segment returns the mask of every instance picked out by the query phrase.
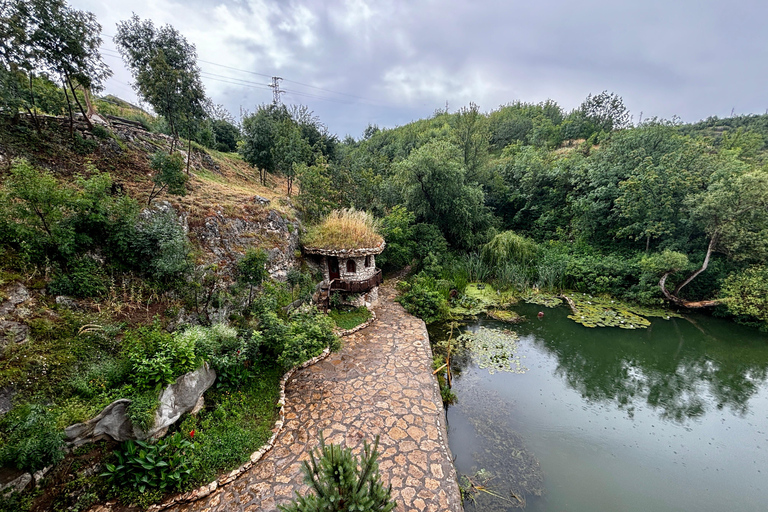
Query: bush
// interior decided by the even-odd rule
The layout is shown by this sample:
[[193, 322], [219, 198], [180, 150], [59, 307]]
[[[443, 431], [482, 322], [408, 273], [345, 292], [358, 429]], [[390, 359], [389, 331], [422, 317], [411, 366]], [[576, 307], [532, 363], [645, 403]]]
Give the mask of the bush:
[[159, 281], [170, 281], [180, 278], [192, 268], [189, 258], [189, 243], [183, 229], [176, 219], [173, 210], [164, 212], [158, 212], [141, 222], [131, 244], [131, 251], [135, 266]]
[[395, 300], [401, 303], [407, 312], [422, 319], [428, 324], [447, 318], [449, 311], [449, 307], [445, 293], [438, 288], [438, 283], [433, 279], [418, 275], [409, 289]]
[[3, 418], [0, 426], [6, 435], [0, 448], [0, 464], [7, 466], [14, 466], [20, 469], [35, 471], [56, 463], [63, 459], [64, 433], [56, 428], [56, 416], [46, 407], [39, 404], [24, 404], [9, 411]]
[[199, 360], [195, 353], [194, 338], [187, 336], [173, 336], [161, 329], [156, 322], [153, 326], [141, 327], [128, 332], [125, 337], [123, 350], [131, 366], [136, 388], [140, 390], [151, 390], [160, 391], [165, 385], [173, 383], [176, 377], [193, 370], [198, 366]]
[[101, 265], [91, 258], [87, 257], [79, 257], [70, 262], [65, 272], [61, 270], [57, 271], [48, 287], [49, 292], [54, 295], [64, 295], [77, 297], [81, 298], [101, 296], [107, 292], [107, 278]]
[[337, 336], [333, 333], [334, 323], [330, 318], [317, 312], [314, 308], [303, 307], [293, 312], [287, 337], [282, 351], [277, 360], [278, 364], [287, 369], [298, 365], [321, 354], [326, 347], [336, 350], [341, 347]]
[[291, 505], [277, 507], [283, 512], [307, 512], [326, 511], [330, 512], [365, 511], [389, 512], [395, 508], [396, 504], [391, 497], [391, 484], [387, 489], [382, 485], [377, 463], [379, 438], [377, 435], [373, 448], [365, 441], [362, 458], [355, 457], [350, 448], [343, 448], [337, 445], [326, 445], [321, 437], [319, 446], [314, 453], [310, 453], [310, 460], [303, 462], [304, 482], [312, 488], [316, 494], [300, 497]]

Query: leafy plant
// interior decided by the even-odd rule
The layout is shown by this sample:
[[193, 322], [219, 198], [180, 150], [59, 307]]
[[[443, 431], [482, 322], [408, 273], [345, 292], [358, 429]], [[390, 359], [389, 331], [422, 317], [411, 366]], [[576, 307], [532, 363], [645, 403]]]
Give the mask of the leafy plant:
[[359, 459], [353, 455], [351, 449], [332, 444], [327, 446], [321, 436], [319, 446], [310, 456], [309, 462], [304, 461], [302, 468], [305, 483], [310, 485], [315, 494], [302, 497], [297, 495], [296, 501], [291, 505], [277, 507], [283, 512], [313, 512], [317, 511], [340, 512], [355, 511], [388, 512], [394, 509], [396, 504], [391, 497], [391, 484], [387, 489], [382, 485], [377, 463], [379, 436], [372, 447], [364, 441], [363, 455]]
[[130, 440], [123, 443], [121, 449], [114, 452], [118, 464], [105, 463], [106, 471], [101, 475], [109, 479], [113, 485], [132, 487], [140, 492], [150, 489], [179, 491], [189, 478], [192, 471], [187, 459], [191, 451], [195, 449], [196, 444], [177, 431], [171, 436], [153, 443], [137, 440]]
[[41, 404], [24, 404], [14, 408], [3, 417], [1, 426], [6, 435], [0, 448], [0, 464], [35, 471], [56, 463], [63, 458], [64, 432], [57, 429], [55, 416], [49, 408]]

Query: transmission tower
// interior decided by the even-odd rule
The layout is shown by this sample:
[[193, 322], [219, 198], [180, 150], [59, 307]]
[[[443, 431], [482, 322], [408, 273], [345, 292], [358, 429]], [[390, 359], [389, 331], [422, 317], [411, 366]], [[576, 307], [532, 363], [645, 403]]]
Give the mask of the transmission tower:
[[276, 105], [281, 104], [280, 95], [286, 91], [279, 89], [279, 81], [283, 80], [283, 77], [273, 76], [272, 79], [272, 83], [268, 86], [273, 89], [273, 104]]

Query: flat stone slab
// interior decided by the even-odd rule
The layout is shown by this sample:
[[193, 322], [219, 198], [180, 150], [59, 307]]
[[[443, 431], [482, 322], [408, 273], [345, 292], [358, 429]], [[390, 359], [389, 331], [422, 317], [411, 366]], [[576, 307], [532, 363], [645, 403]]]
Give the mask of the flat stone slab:
[[456, 475], [447, 441], [444, 412], [438, 386], [431, 369], [432, 355], [425, 323], [407, 313], [394, 301], [395, 293], [389, 285], [380, 287], [381, 301], [376, 311], [377, 319], [370, 327], [344, 338], [343, 350], [314, 365], [295, 373], [286, 385], [285, 428], [276, 441], [274, 448], [260, 461], [234, 481], [196, 502], [178, 505], [167, 509], [175, 512], [276, 511], [277, 505], [292, 502], [296, 491], [303, 495], [309, 490], [302, 480], [301, 464], [316, 446], [321, 432], [327, 443], [344, 444], [360, 454], [364, 440], [371, 442], [380, 435], [379, 469], [384, 483], [392, 485], [392, 495], [400, 512], [462, 511]]

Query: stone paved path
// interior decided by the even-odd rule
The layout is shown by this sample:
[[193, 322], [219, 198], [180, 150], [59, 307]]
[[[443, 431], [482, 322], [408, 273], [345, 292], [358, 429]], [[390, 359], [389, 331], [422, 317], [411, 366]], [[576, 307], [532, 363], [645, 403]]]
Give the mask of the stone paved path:
[[236, 480], [199, 501], [167, 509], [175, 512], [256, 511], [274, 511], [278, 505], [292, 501], [295, 489], [304, 495], [308, 487], [302, 483], [301, 463], [317, 444], [319, 431], [323, 433], [326, 442], [346, 445], [359, 454], [364, 440], [371, 441], [380, 434], [379, 468], [385, 484], [391, 483], [398, 512], [461, 511], [460, 497], [444, 427], [444, 414], [438, 388], [431, 371], [431, 351], [424, 323], [406, 313], [401, 306], [393, 301], [395, 293], [389, 285], [380, 287], [380, 306], [376, 309], [377, 319], [371, 326], [345, 338], [343, 349], [319, 363], [294, 374], [286, 385], [286, 427], [273, 448], [262, 460]]

